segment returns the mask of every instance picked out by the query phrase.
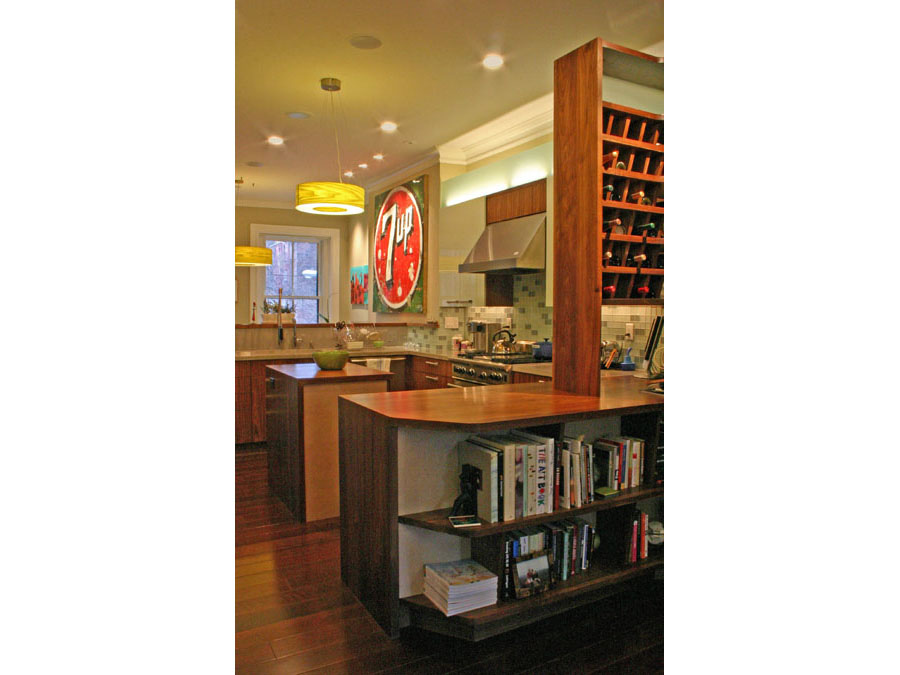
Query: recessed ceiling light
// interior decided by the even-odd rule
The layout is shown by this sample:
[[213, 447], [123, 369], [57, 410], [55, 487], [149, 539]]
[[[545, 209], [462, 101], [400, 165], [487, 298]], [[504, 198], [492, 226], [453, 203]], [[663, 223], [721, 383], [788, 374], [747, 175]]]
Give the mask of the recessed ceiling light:
[[295, 119], [308, 119], [311, 115], [305, 112], [298, 111], [296, 112], [290, 112], [286, 113], [288, 117]]
[[368, 168], [368, 164], [366, 163], [362, 163], [358, 165], [358, 167], [364, 169]]
[[498, 54], [489, 54], [483, 59], [482, 63], [485, 68], [492, 69], [496, 69], [503, 65], [504, 61], [502, 57]]
[[397, 124], [393, 122], [387, 121], [382, 123], [380, 127], [383, 131], [388, 132], [393, 132], [397, 130]]
[[263, 163], [258, 161], [249, 161], [245, 163], [248, 166], [255, 167], [259, 167], [263, 166]]
[[376, 37], [369, 35], [352, 35], [349, 41], [352, 46], [361, 49], [375, 49], [381, 46], [382, 44], [381, 40]]
[[267, 142], [272, 145], [282, 145], [284, 142], [283, 138], [282, 138], [278, 136], [272, 136], [268, 137]]
[[345, 171], [343, 175], [346, 177], [351, 177], [353, 176], [353, 172], [348, 170], [349, 171]]
[[380, 161], [384, 159], [384, 158], [383, 154], [379, 153], [374, 155], [373, 154], [373, 159], [379, 160]]

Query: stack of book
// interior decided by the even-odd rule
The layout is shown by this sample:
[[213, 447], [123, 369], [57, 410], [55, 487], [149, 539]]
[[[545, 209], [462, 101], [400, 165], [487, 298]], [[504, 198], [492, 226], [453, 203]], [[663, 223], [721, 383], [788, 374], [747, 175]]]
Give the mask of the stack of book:
[[448, 617], [464, 612], [496, 604], [498, 597], [498, 577], [473, 559], [441, 563], [430, 563], [425, 565], [425, 575], [424, 594]]
[[605, 487], [617, 490], [638, 487], [643, 484], [645, 444], [644, 439], [622, 436], [608, 438], [598, 438], [593, 442], [596, 479], [594, 483], [595, 489]]

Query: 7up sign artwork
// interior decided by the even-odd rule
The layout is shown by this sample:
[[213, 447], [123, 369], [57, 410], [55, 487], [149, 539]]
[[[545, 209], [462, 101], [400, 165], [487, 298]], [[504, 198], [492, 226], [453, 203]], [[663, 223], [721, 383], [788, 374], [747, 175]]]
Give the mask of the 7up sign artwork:
[[377, 292], [374, 299], [374, 312], [424, 312], [424, 291], [425, 203], [425, 176], [421, 176], [376, 197], [374, 206], [377, 214], [374, 231], [373, 262]]

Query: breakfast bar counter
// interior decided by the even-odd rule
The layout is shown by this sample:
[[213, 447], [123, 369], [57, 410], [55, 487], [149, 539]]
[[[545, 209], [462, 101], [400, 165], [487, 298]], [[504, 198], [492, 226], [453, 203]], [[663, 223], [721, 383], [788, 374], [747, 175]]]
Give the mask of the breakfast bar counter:
[[[588, 584], [564, 592], [565, 602], [550, 603], [539, 611], [526, 611], [534, 605], [510, 603], [448, 618], [423, 599], [422, 564], [470, 558], [474, 551], [471, 536], [503, 537], [496, 527], [460, 534], [447, 525], [435, 526], [436, 519], [443, 521], [460, 489], [456, 445], [474, 433], [519, 428], [561, 439], [564, 433], [595, 433], [599, 424], [616, 426], [622, 433], [647, 439], [646, 466], [655, 467], [659, 421], [663, 406], [663, 396], [645, 392], [648, 382], [629, 373], [603, 371], [600, 398], [573, 394], [553, 389], [552, 382], [346, 395], [339, 397], [341, 579], [389, 635], [396, 637], [403, 626], [414, 625], [475, 641], [596, 598], [617, 584], [653, 572], [652, 567], [639, 565], [624, 572], [594, 575]], [[650, 480], [646, 486], [632, 488], [607, 506], [632, 503], [663, 493]], [[517, 526], [518, 522], [500, 525], [500, 530]]]

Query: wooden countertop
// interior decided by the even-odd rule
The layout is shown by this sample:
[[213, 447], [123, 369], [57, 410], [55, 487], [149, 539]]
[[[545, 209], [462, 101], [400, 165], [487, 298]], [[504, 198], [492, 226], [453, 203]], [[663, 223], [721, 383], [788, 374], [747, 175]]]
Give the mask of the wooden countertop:
[[267, 366], [266, 370], [276, 371], [305, 385], [322, 383], [331, 384], [346, 381], [386, 380], [391, 377], [391, 373], [373, 369], [348, 362], [342, 370], [322, 370], [314, 363], [299, 363], [297, 364], [273, 365]]
[[647, 386], [647, 380], [626, 376], [607, 376], [604, 371], [601, 383], [601, 397], [582, 396], [554, 390], [551, 382], [509, 385], [408, 391], [342, 396], [346, 401], [365, 408], [401, 426], [437, 429], [455, 429], [467, 431], [482, 431], [515, 427], [524, 424], [537, 425], [662, 409], [664, 396], [643, 391]]
[[[305, 358], [312, 358], [313, 352], [319, 349], [257, 349], [253, 350], [235, 350], [235, 361], [274, 360], [287, 360]], [[410, 350], [403, 347], [393, 346], [385, 346], [380, 348], [366, 348], [358, 350], [349, 350], [351, 359], [409, 355], [415, 355], [446, 360], [452, 357], [447, 354], [438, 354], [430, 352]]]

